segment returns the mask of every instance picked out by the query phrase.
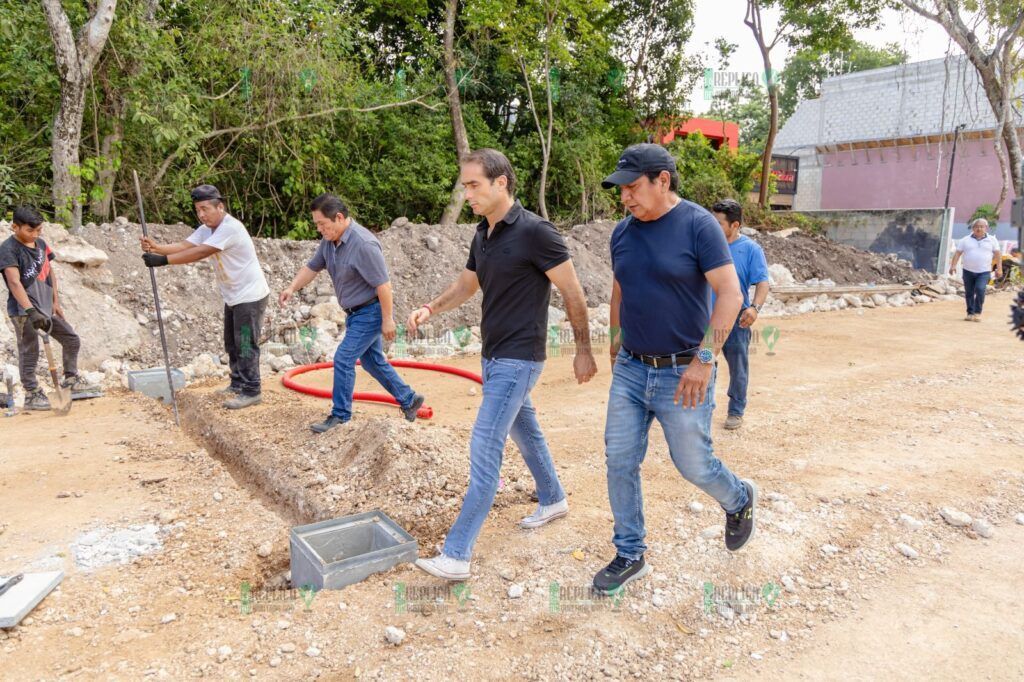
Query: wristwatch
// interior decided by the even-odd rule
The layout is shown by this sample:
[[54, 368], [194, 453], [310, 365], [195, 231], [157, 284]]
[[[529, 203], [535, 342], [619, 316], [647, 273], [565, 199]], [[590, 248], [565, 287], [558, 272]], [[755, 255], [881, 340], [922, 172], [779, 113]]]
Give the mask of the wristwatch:
[[750, 307], [753, 307], [758, 314], [761, 312], [762, 305], [755, 304]]
[[696, 355], [697, 359], [703, 364], [708, 365], [712, 363], [714, 359], [714, 356], [712, 350], [707, 348], [701, 348]]

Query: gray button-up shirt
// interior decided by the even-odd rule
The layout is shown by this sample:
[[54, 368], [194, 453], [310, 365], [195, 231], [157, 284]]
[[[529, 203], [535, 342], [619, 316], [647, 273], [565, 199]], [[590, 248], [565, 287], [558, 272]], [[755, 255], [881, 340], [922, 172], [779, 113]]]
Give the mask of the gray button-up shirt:
[[337, 243], [322, 238], [307, 267], [316, 272], [327, 269], [333, 283], [339, 304], [343, 308], [351, 308], [367, 302], [376, 296], [376, 288], [390, 280], [380, 241], [369, 230], [352, 220]]

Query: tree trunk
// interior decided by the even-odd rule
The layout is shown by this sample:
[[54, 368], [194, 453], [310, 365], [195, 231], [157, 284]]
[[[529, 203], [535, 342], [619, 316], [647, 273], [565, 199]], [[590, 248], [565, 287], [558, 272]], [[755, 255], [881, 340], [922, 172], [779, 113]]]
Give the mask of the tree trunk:
[[751, 30], [754, 36], [761, 54], [764, 68], [765, 83], [769, 100], [770, 116], [769, 129], [762, 157], [762, 167], [758, 203], [763, 208], [767, 208], [769, 199], [768, 193], [771, 167], [771, 155], [778, 127], [778, 116], [779, 112], [778, 93], [773, 79], [770, 50], [765, 38], [758, 0], [748, 0], [747, 14], [744, 22]]
[[577, 166], [579, 177], [581, 192], [581, 214], [582, 222], [587, 222], [589, 218], [588, 197], [585, 175], [578, 155], [575, 160]]
[[77, 231], [82, 224], [81, 179], [78, 171], [80, 163], [79, 153], [85, 102], [85, 91], [83, 83], [75, 84], [66, 81], [62, 86], [60, 104], [54, 122], [52, 136], [52, 155], [53, 177], [52, 193], [57, 221], [63, 223], [73, 231]]
[[[447, 0], [444, 35], [443, 67], [447, 98], [458, 162], [461, 162], [470, 152], [468, 137], [462, 114], [460, 94], [456, 71], [456, 57], [454, 47], [455, 22], [458, 9], [458, 0]], [[457, 175], [448, 203], [441, 217], [441, 225], [452, 225], [456, 223], [464, 205], [464, 189]]]
[[52, 156], [53, 174], [52, 193], [57, 219], [67, 224], [74, 231], [80, 230], [82, 221], [81, 182], [79, 171], [79, 148], [85, 103], [86, 87], [107, 39], [115, 15], [117, 0], [99, 0], [95, 13], [82, 27], [76, 40], [60, 0], [41, 0], [53, 44], [61, 90], [60, 104], [53, 125]]
[[93, 199], [90, 205], [90, 212], [102, 221], [108, 221], [113, 217], [111, 212], [117, 161], [115, 155], [123, 133], [121, 124], [119, 119], [115, 119], [113, 131], [103, 137], [100, 150], [101, 166], [98, 171], [97, 178], [97, 184], [102, 193], [99, 198]]

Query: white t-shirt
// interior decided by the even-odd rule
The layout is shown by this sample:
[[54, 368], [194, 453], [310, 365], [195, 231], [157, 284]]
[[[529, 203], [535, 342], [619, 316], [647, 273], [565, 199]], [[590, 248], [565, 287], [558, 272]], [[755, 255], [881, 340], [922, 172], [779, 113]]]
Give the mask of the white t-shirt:
[[969, 234], [957, 241], [956, 250], [962, 253], [963, 269], [977, 274], [991, 272], [994, 254], [1000, 250], [999, 243], [993, 235], [988, 234], [980, 241]]
[[267, 281], [258, 260], [253, 242], [244, 225], [231, 215], [226, 215], [219, 226], [213, 230], [202, 224], [186, 240], [193, 244], [210, 246], [220, 250], [211, 256], [219, 289], [226, 304], [230, 306], [258, 301], [269, 295], [270, 291]]

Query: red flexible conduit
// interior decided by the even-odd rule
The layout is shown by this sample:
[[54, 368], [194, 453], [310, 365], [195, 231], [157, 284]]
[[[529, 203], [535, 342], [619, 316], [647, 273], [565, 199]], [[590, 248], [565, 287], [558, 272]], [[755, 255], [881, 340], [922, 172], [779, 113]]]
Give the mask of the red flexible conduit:
[[[286, 372], [282, 379], [283, 386], [301, 393], [323, 398], [332, 399], [332, 390], [313, 387], [296, 382], [293, 377], [316, 370], [333, 368], [332, 361], [298, 366]], [[450, 374], [471, 380], [482, 385], [482, 377], [478, 374], [459, 368], [445, 365], [403, 360], [389, 360], [390, 364], [395, 367], [427, 370]], [[368, 392], [354, 392], [353, 400], [398, 405], [397, 401], [389, 394]], [[418, 418], [430, 419], [433, 415], [432, 407], [422, 406], [417, 413]]]

